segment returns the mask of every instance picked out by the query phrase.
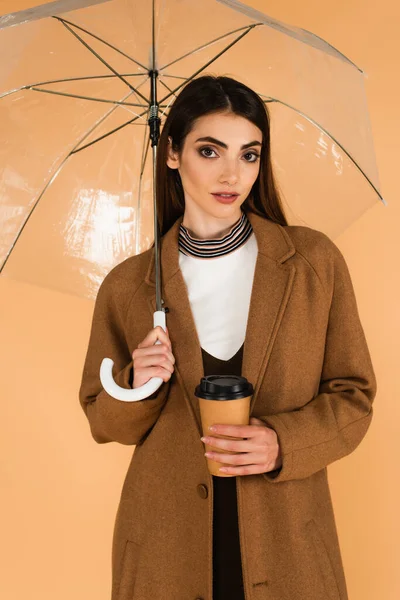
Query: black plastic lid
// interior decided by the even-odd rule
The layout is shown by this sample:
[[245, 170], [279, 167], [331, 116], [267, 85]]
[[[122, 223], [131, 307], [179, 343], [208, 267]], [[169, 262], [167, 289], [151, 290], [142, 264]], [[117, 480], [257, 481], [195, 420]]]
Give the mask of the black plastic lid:
[[238, 399], [249, 396], [253, 394], [253, 385], [244, 377], [232, 375], [210, 375], [201, 378], [200, 385], [196, 386], [195, 393], [196, 397], [204, 399], [217, 400], [229, 400]]

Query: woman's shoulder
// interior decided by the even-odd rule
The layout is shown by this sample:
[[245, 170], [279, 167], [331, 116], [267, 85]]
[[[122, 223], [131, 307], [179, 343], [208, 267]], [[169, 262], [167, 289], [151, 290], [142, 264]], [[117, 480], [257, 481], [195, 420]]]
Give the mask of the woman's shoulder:
[[309, 248], [310, 250], [316, 247], [324, 248], [328, 250], [336, 246], [328, 235], [321, 231], [307, 226], [295, 225], [285, 225], [283, 227], [293, 242], [296, 248], [303, 249]]
[[349, 270], [342, 252], [329, 236], [323, 232], [307, 226], [293, 225], [288, 225], [283, 227], [286, 232], [289, 236], [296, 250], [296, 253], [302, 257], [303, 262], [307, 263], [309, 267], [313, 269], [321, 281], [328, 294], [331, 293], [331, 286], [335, 276], [340, 277], [344, 276], [349, 280]]
[[321, 261], [326, 262], [327, 259], [335, 260], [339, 260], [343, 259], [343, 255], [338, 247], [328, 235], [321, 231], [307, 226], [293, 225], [282, 226], [290, 238], [297, 252], [306, 258], [310, 258], [318, 262]]

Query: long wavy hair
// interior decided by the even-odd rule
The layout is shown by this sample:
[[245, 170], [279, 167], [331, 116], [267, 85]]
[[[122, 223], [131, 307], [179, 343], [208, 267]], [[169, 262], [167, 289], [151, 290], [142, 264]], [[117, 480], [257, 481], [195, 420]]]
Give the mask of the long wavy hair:
[[180, 155], [187, 135], [192, 130], [195, 120], [205, 115], [216, 113], [232, 113], [248, 119], [262, 131], [263, 141], [260, 158], [260, 171], [248, 196], [241, 206], [244, 213], [250, 211], [281, 225], [288, 225], [283, 209], [281, 199], [272, 170], [270, 140], [270, 120], [269, 113], [262, 99], [251, 89], [242, 83], [230, 77], [206, 75], [194, 79], [184, 86], [172, 105], [161, 131], [157, 148], [156, 171], [157, 219], [159, 235], [164, 235], [185, 211], [184, 191], [178, 169], [172, 169], [167, 165], [168, 151], [168, 137], [172, 137], [172, 148]]

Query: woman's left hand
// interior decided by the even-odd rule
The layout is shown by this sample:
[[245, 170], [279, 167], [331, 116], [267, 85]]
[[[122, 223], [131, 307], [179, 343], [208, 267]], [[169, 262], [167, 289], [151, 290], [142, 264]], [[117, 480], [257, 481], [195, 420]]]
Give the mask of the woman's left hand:
[[[224, 452], [213, 452], [205, 453], [207, 457], [215, 461], [231, 465], [220, 468], [221, 471], [235, 476], [263, 473], [272, 471], [282, 466], [281, 452], [276, 432], [259, 419], [251, 416], [249, 425], [231, 425], [215, 424], [216, 429], [205, 437], [201, 438], [204, 443], [222, 450], [227, 450], [240, 453], [238, 454], [228, 454]], [[213, 433], [241, 438], [239, 440], [230, 440], [212, 437]]]

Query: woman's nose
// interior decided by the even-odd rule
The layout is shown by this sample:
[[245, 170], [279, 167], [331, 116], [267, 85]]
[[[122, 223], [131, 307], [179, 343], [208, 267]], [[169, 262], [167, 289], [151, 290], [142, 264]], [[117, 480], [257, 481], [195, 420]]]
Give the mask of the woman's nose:
[[225, 166], [221, 174], [220, 178], [220, 182], [222, 183], [227, 182], [232, 185], [236, 183], [238, 179], [238, 173], [239, 167], [236, 163], [234, 164], [229, 164]]

